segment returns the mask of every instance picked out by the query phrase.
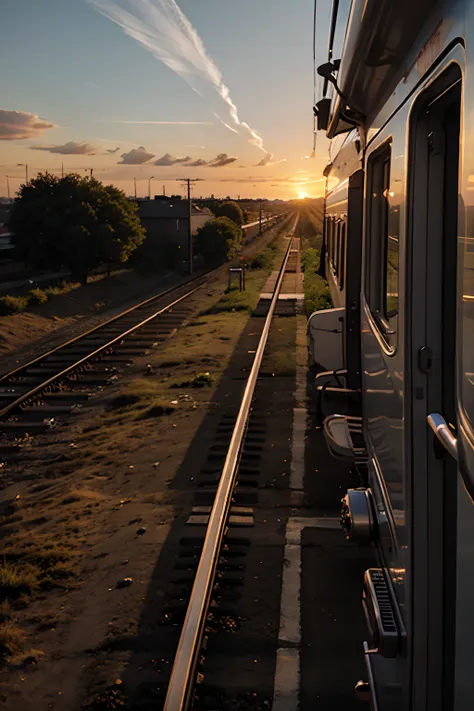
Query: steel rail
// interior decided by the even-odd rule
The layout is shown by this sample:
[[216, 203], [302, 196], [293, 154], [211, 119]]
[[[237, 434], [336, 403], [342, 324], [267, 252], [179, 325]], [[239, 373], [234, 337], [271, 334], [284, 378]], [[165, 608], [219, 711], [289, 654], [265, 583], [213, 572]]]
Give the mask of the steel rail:
[[4, 417], [23, 403], [38, 394], [50, 385], [71, 373], [71, 372], [111, 347], [118, 342], [127, 337], [147, 323], [190, 296], [203, 287], [206, 283], [206, 281], [172, 302], [153, 314], [109, 341], [92, 352], [81, 358], [77, 361], [20, 396], [0, 410], [0, 418]]
[[164, 297], [177, 290], [185, 287], [201, 278], [208, 276], [214, 270], [208, 270], [188, 280], [185, 281], [180, 284], [170, 287], [159, 293], [140, 302], [111, 318], [76, 336], [69, 340], [62, 343], [28, 362], [1, 376], [0, 377], [0, 383], [13, 377], [22, 371], [33, 366], [56, 352], [85, 338], [91, 334], [105, 328], [109, 325], [121, 318], [149, 304], [154, 301]]
[[273, 315], [280, 291], [294, 236], [299, 217], [298, 215], [291, 231], [291, 238], [281, 266], [269, 309], [244, 393], [209, 519], [204, 542], [179, 642], [172, 669], [163, 711], [186, 711], [190, 702], [207, 614], [218, 561], [237, 473], [237, 466], [241, 447], [264, 350], [266, 345]]
[[[4, 374], [0, 376], [0, 384], [27, 369], [40, 362], [56, 352], [85, 338], [91, 334], [105, 328], [109, 325], [121, 318], [149, 304], [154, 301], [164, 297], [177, 290], [188, 286], [198, 280], [208, 276], [220, 269], [218, 268], [209, 269], [195, 276], [167, 289], [144, 300], [121, 312], [115, 316], [72, 338], [62, 343], [48, 351]], [[259, 222], [244, 226], [249, 227]]]

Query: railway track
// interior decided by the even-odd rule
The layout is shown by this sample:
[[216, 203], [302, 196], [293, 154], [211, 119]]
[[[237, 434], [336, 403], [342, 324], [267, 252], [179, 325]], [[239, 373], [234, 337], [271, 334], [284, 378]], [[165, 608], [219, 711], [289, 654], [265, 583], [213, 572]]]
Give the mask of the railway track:
[[142, 355], [156, 343], [167, 338], [184, 323], [192, 311], [185, 302], [207, 283], [211, 271], [164, 291], [137, 304], [107, 321], [46, 352], [0, 377], [0, 462], [15, 459], [21, 448], [21, 442], [13, 441], [26, 435], [32, 435], [44, 432], [72, 413], [75, 408], [88, 400], [92, 391], [107, 384], [117, 377], [135, 357]]
[[[228, 541], [226, 537], [232, 517], [251, 523], [251, 510], [235, 505], [235, 496], [240, 470], [245, 468], [242, 464], [243, 457], [257, 459], [259, 455], [249, 454], [249, 450], [257, 450], [260, 446], [253, 446], [252, 442], [261, 442], [265, 427], [265, 420], [252, 412], [252, 404], [266, 344], [286, 269], [294, 258], [292, 249], [293, 237], [291, 238], [280, 268], [254, 358], [236, 417], [221, 422], [219, 431], [220, 437], [227, 441], [225, 458], [221, 471], [217, 472], [216, 489], [212, 507], [195, 507], [192, 512], [198, 516], [203, 514], [208, 517], [206, 531], [170, 676], [163, 707], [163, 711], [186, 711], [193, 707], [196, 687], [201, 678], [200, 671], [205, 656], [208, 619], [215, 592], [216, 576], [219, 568], [227, 566], [223, 557], [223, 545], [227, 546], [224, 558], [228, 556]], [[247, 454], [243, 455], [243, 445], [248, 433]], [[290, 233], [294, 234], [297, 223], [297, 218]], [[242, 471], [243, 479], [249, 472]], [[242, 553], [233, 551], [238, 558]], [[217, 447], [222, 452], [223, 444]]]
[[17, 456], [22, 444], [11, 441], [22, 436], [44, 432], [54, 425], [56, 421], [69, 416], [78, 405], [89, 399], [92, 390], [105, 385], [118, 376], [134, 358], [143, 354], [156, 343], [167, 338], [186, 321], [193, 310], [188, 301], [198, 290], [208, 283], [208, 276], [202, 275], [182, 285], [173, 287], [145, 300], [107, 321], [49, 351], [0, 377], [0, 460], [6, 461]]
[[[297, 269], [299, 240], [293, 237], [297, 219], [287, 233], [289, 241], [280, 269], [268, 278], [259, 303], [233, 355], [232, 362], [215, 395], [215, 403], [192, 442], [176, 476], [175, 492], [183, 491], [183, 515], [176, 517], [147, 596], [143, 598], [140, 626], [146, 634], [122, 675], [126, 709], [205, 710], [211, 709], [261, 711], [271, 707], [280, 593], [279, 582], [267, 590], [266, 579], [277, 580], [281, 573], [282, 534], [279, 516], [284, 516], [288, 502], [286, 480], [280, 479], [281, 491], [275, 490], [275, 475], [285, 469], [291, 450], [292, 410], [284, 410], [293, 399], [293, 377], [271, 379], [264, 353], [274, 316], [290, 316], [293, 273]], [[207, 282], [199, 279], [146, 302], [10, 373], [0, 380], [2, 427], [7, 426], [0, 444], [0, 455], [22, 462], [21, 438], [36, 422], [39, 433], [50, 427], [49, 419], [66, 417], [96, 389], [101, 387], [160, 338], [166, 338], [191, 314], [190, 297]], [[90, 709], [109, 708], [107, 694], [93, 700]], [[269, 347], [272, 353], [273, 334], [280, 330], [281, 320], [272, 332]], [[228, 653], [231, 671], [222, 671]], [[110, 699], [116, 699], [117, 688], [110, 689]], [[107, 648], [108, 662], [115, 652]], [[239, 688], [230, 690], [235, 677]], [[229, 643], [228, 632], [237, 632]]]

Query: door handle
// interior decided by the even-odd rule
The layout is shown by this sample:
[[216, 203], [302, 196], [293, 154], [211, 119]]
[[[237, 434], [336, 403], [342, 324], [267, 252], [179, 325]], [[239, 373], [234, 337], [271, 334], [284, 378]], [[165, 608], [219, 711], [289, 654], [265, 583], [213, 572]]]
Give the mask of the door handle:
[[427, 416], [427, 422], [438, 440], [451, 456], [457, 461], [457, 438], [453, 435], [451, 430], [442, 415], [437, 413], [433, 413]]

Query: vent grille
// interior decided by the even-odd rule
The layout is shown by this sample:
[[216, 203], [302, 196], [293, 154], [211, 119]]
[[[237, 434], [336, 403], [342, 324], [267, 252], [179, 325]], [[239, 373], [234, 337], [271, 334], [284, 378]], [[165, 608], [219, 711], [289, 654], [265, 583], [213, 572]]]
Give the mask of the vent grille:
[[382, 571], [372, 570], [371, 573], [371, 577], [375, 594], [378, 604], [382, 626], [384, 631], [390, 633], [398, 632], [397, 630], [388, 588]]
[[394, 606], [386, 580], [383, 569], [379, 568], [374, 568], [366, 571], [364, 588], [363, 603], [368, 623], [381, 656], [392, 658], [396, 656], [399, 650], [400, 637], [395, 615]]

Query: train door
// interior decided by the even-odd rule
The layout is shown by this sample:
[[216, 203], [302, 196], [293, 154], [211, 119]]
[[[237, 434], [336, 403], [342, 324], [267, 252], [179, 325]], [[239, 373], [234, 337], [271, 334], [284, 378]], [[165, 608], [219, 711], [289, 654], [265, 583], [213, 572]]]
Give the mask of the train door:
[[411, 113], [409, 143], [408, 241], [408, 272], [406, 298], [407, 332], [406, 350], [411, 372], [407, 373], [409, 385], [406, 407], [407, 431], [412, 433], [407, 445], [407, 466], [411, 472], [412, 500], [410, 519], [412, 549], [409, 569], [411, 618], [409, 628], [409, 656], [411, 660], [411, 708], [429, 711], [448, 711], [453, 708], [456, 635], [457, 470], [455, 438], [457, 426], [456, 403], [456, 372], [457, 271], [461, 94], [461, 72], [457, 64], [451, 64], [418, 98]]

